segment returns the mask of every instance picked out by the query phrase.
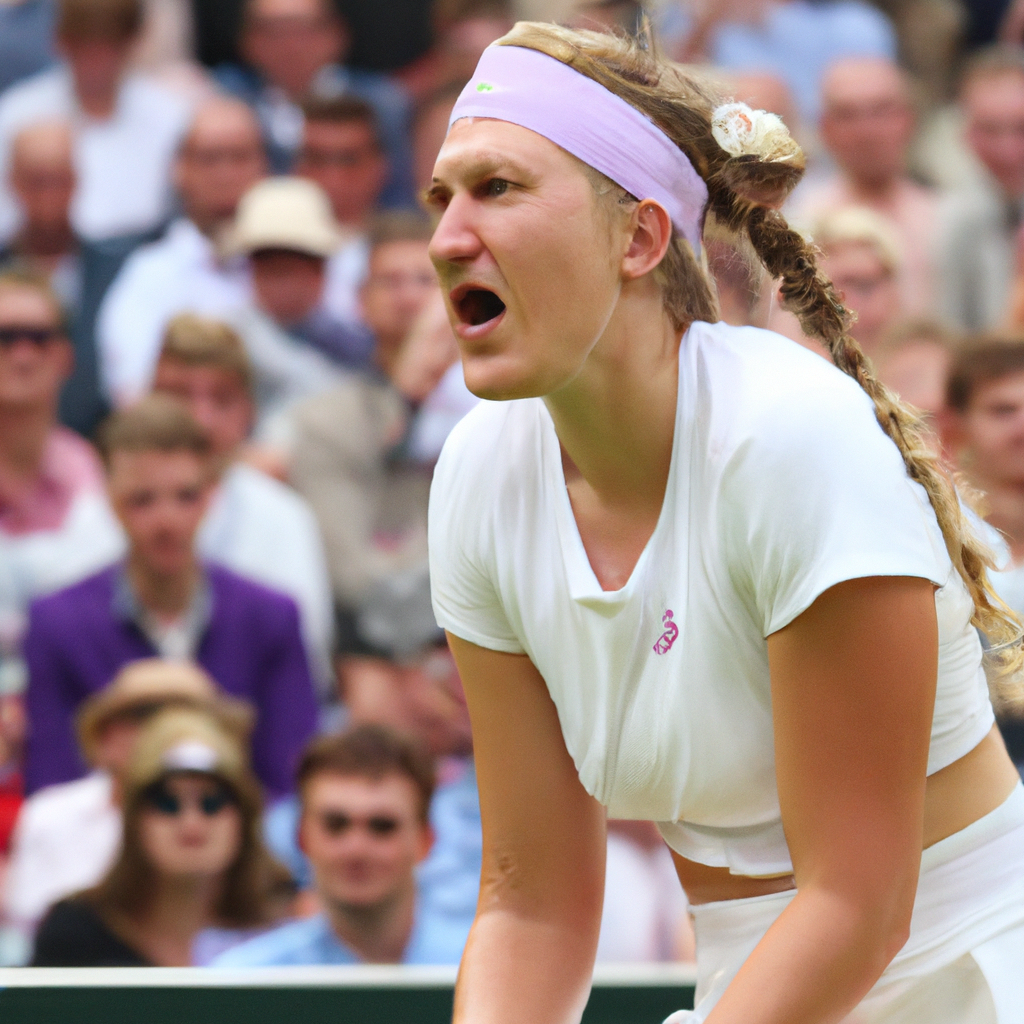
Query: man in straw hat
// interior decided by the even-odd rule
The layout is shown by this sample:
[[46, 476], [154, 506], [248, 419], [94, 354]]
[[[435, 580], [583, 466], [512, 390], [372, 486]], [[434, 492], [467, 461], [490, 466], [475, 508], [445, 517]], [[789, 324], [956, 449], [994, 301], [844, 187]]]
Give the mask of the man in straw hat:
[[324, 305], [328, 261], [340, 244], [340, 234], [326, 193], [312, 181], [296, 177], [275, 177], [256, 184], [241, 200], [230, 242], [232, 249], [248, 258], [252, 274], [254, 301], [232, 319], [245, 341], [254, 368], [257, 388], [277, 396], [278, 406], [323, 391], [340, 377], [343, 369], [362, 369], [369, 364], [373, 340], [368, 333], [336, 318]]
[[190, 707], [210, 712], [228, 728], [248, 739], [254, 716], [248, 704], [223, 694], [205, 671], [191, 662], [149, 658], [128, 663], [107, 686], [86, 700], [76, 716], [76, 732], [82, 757], [92, 771], [83, 778], [47, 787], [28, 798], [20, 811], [2, 896], [2, 912], [9, 923], [27, 935], [52, 903], [68, 894], [95, 884], [109, 868], [121, 839], [120, 789], [123, 775], [142, 725], [165, 707]]

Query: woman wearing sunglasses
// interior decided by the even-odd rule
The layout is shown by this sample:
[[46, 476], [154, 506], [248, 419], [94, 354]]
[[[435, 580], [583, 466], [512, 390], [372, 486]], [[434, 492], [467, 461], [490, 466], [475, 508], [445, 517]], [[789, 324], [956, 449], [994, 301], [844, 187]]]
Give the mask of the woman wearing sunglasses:
[[194, 963], [197, 941], [215, 929], [246, 930], [272, 923], [279, 906], [273, 897], [281, 892], [282, 870], [272, 861], [260, 838], [261, 799], [240, 740], [211, 717], [200, 711], [174, 709], [159, 713], [141, 734], [127, 773], [123, 797], [124, 838], [119, 857], [105, 878], [93, 888], [56, 904], [42, 921], [36, 939], [32, 966], [182, 966]]

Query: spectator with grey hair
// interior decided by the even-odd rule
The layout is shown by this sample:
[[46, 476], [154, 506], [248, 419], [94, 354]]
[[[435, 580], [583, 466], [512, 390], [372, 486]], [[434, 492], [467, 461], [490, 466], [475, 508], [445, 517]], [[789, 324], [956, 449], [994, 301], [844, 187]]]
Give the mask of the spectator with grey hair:
[[240, 198], [264, 175], [266, 168], [258, 123], [249, 108], [238, 100], [221, 97], [209, 100], [199, 107], [177, 154], [173, 175], [183, 211], [159, 240], [135, 252], [117, 276], [99, 311], [96, 330], [104, 392], [115, 407], [128, 404], [147, 393], [165, 329], [172, 316], [187, 311], [217, 316], [246, 302], [251, 290], [246, 260], [224, 251], [223, 238], [232, 225]]
[[[58, 0], [55, 33], [61, 64], [14, 85], [0, 97], [0, 177], [6, 178], [12, 140], [20, 129], [38, 121], [58, 118], [72, 121], [76, 129], [76, 157], [81, 178], [73, 206], [73, 224], [84, 237], [95, 239], [155, 228], [169, 213], [171, 206], [171, 167], [175, 151], [188, 123], [189, 102], [148, 77], [127, 70], [133, 46], [140, 33], [143, 15], [143, 0]], [[7, 238], [17, 229], [17, 209], [5, 183], [0, 186], [0, 238]]]
[[794, 197], [792, 220], [808, 227], [824, 215], [841, 207], [856, 206], [870, 208], [890, 223], [899, 251], [898, 285], [902, 310], [908, 315], [930, 314], [936, 297], [935, 226], [939, 200], [936, 192], [910, 178], [907, 167], [909, 149], [916, 121], [909, 80], [896, 62], [878, 57], [852, 57], [837, 61], [827, 70], [822, 86], [821, 138], [838, 168], [835, 174]]
[[62, 422], [88, 437], [109, 408], [100, 388], [98, 357], [95, 340], [95, 320], [101, 300], [125, 260], [141, 243], [151, 240], [151, 234], [126, 235], [100, 241], [85, 240], [72, 224], [71, 207], [79, 176], [75, 167], [73, 127], [67, 121], [44, 121], [18, 130], [11, 145], [9, 183], [21, 215], [18, 231], [0, 250], [0, 266], [24, 266], [46, 277], [65, 308], [74, 354], [74, 367], [61, 393], [60, 416]]
[[1002, 45], [978, 51], [965, 63], [959, 91], [959, 105], [965, 119], [965, 138], [979, 165], [977, 179], [950, 193], [939, 214], [938, 261], [940, 276], [939, 307], [945, 319], [956, 329], [976, 332], [994, 329], [1004, 322], [1016, 267], [1017, 237], [1024, 209], [1024, 54], [1019, 47]]

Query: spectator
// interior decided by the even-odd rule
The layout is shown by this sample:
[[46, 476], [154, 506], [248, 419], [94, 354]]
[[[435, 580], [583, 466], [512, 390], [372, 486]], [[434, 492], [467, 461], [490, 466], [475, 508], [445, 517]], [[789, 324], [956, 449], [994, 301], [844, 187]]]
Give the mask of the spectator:
[[373, 107], [389, 159], [390, 175], [382, 201], [389, 206], [410, 205], [413, 201], [411, 189], [407, 99], [399, 87], [380, 73], [346, 68], [340, 63], [347, 48], [347, 32], [331, 0], [246, 0], [239, 48], [247, 66], [228, 65], [218, 68], [216, 74], [223, 87], [252, 105], [260, 118], [272, 170], [278, 174], [290, 171], [302, 134], [302, 114], [299, 105], [308, 96], [323, 98], [351, 96], [364, 100]]
[[[417, 101], [453, 81], [467, 81], [472, 75], [485, 48], [511, 30], [516, 20], [513, 3], [508, 0], [439, 0], [433, 4], [432, 14], [435, 40], [430, 54], [413, 68], [404, 69], [400, 77]], [[554, 10], [542, 16], [540, 20], [563, 20], [564, 14], [556, 18]], [[597, 26], [589, 24], [577, 26], [592, 28]]]
[[275, 796], [289, 790], [296, 755], [315, 727], [316, 705], [295, 606], [290, 598], [264, 588], [214, 564], [200, 562], [194, 552], [194, 537], [210, 501], [212, 474], [209, 436], [173, 398], [154, 395], [113, 416], [100, 434], [111, 504], [129, 539], [127, 557], [82, 582], [34, 603], [25, 644], [29, 673], [28, 702], [30, 729], [26, 774], [27, 790], [80, 777], [86, 769], [75, 748], [72, 723], [80, 703], [107, 683], [125, 663], [145, 657], [195, 658], [226, 692], [249, 700], [258, 713], [253, 738], [254, 768], [269, 792]]
[[907, 174], [908, 149], [913, 135], [915, 120], [907, 77], [893, 62], [878, 58], [848, 58], [831, 65], [823, 83], [823, 109], [820, 126], [822, 139], [840, 169], [834, 177], [808, 189], [794, 204], [793, 219], [808, 224], [841, 207], [862, 206], [873, 210], [889, 222], [897, 238], [900, 257], [899, 290], [904, 314], [916, 316], [930, 312], [935, 298], [935, 223], [939, 201], [934, 191], [912, 181]]
[[[429, 855], [416, 871], [421, 904], [467, 933], [472, 922], [478, 897], [482, 852], [480, 811], [473, 765], [470, 725], [462, 685], [442, 631], [436, 626], [430, 602], [429, 583], [425, 572], [403, 580], [404, 586], [379, 591], [363, 608], [358, 620], [359, 654], [347, 653], [339, 658], [340, 690], [352, 724], [385, 726], [416, 738], [435, 760], [438, 782], [430, 808], [430, 821], [435, 839]], [[269, 808], [265, 823], [267, 842], [304, 891], [313, 884], [308, 861], [296, 844], [301, 810], [297, 797], [291, 796]]]
[[0, 8], [0, 93], [6, 90], [14, 83], [30, 75], [43, 70], [55, 61], [56, 55], [53, 48], [54, 0], [7, 0]]
[[465, 85], [465, 80], [458, 80], [440, 87], [424, 98], [417, 107], [413, 124], [412, 136], [414, 179], [418, 193], [430, 187], [437, 156], [447, 134], [451, 112]]
[[823, 215], [814, 226], [812, 234], [823, 253], [820, 263], [822, 270], [833, 282], [847, 308], [857, 315], [850, 332], [866, 353], [873, 357], [886, 334], [901, 315], [899, 287], [900, 254], [894, 233], [882, 217], [870, 209], [848, 207]]
[[198, 536], [199, 550], [240, 574], [291, 596], [299, 608], [309, 660], [322, 693], [328, 692], [331, 677], [330, 658], [333, 609], [324, 549], [315, 517], [304, 501], [291, 489], [241, 461], [239, 455], [254, 420], [253, 373], [240, 338], [224, 324], [183, 314], [170, 322], [155, 374], [154, 391], [178, 398], [208, 433], [220, 476]]
[[97, 886], [54, 905], [43, 920], [37, 935], [31, 966], [186, 966], [204, 958], [197, 952], [207, 929], [229, 929], [240, 937], [247, 930], [266, 925], [278, 917], [280, 877], [259, 838], [260, 794], [238, 737], [198, 710], [168, 709], [158, 714], [140, 734], [125, 774], [123, 808], [123, 844], [113, 867]]
[[322, 912], [314, 917], [290, 923], [232, 949], [213, 963], [220, 968], [310, 964], [395, 963], [455, 964], [460, 958], [468, 930], [434, 914], [418, 900], [414, 868], [428, 853], [432, 839], [428, 816], [435, 775], [428, 756], [417, 745], [380, 726], [361, 726], [345, 734], [320, 738], [307, 749], [298, 771], [297, 788], [301, 804], [300, 843], [309, 859]]
[[173, 222], [161, 240], [134, 253], [115, 280], [98, 314], [97, 329], [102, 381], [108, 398], [119, 407], [141, 398], [149, 388], [166, 324], [173, 316], [186, 310], [217, 316], [248, 302], [250, 287], [247, 265], [241, 257], [225, 255], [220, 244], [233, 221], [240, 198], [266, 173], [258, 124], [249, 108], [237, 100], [220, 98], [208, 101], [199, 108], [177, 156], [174, 175], [184, 215]]
[[665, 5], [660, 20], [667, 47], [683, 62], [707, 62], [727, 71], [771, 73], [786, 82], [797, 103], [803, 123], [817, 124], [820, 113], [822, 81], [829, 66], [843, 57], [868, 56], [894, 59], [898, 48], [891, 22], [875, 7], [858, 0], [728, 0], [698, 5], [694, 14], [683, 5]]
[[[22, 128], [38, 120], [69, 119], [75, 126], [79, 185], [73, 206], [73, 224], [84, 237], [97, 238], [147, 230], [158, 224], [170, 211], [170, 168], [174, 153], [188, 120], [188, 101], [143, 76], [125, 72], [142, 20], [142, 0], [58, 0], [57, 45], [64, 63], [15, 85], [0, 98], [0, 170], [5, 181], [12, 137]], [[16, 229], [16, 209], [6, 187], [0, 189], [0, 237], [9, 237]]]
[[613, 819], [608, 822], [605, 896], [596, 959], [604, 963], [647, 963], [680, 960], [695, 961], [692, 928], [688, 920], [686, 898], [676, 875], [671, 855], [655, 825], [651, 822]]
[[[942, 443], [970, 484], [985, 494], [985, 519], [998, 533], [988, 538], [997, 550], [998, 571], [990, 572], [990, 579], [998, 595], [1019, 614], [1024, 614], [1024, 341], [1014, 337], [982, 337], [962, 347], [954, 357], [946, 388], [946, 408], [940, 419]], [[1024, 719], [1017, 710], [997, 706], [997, 717], [1010, 755], [1019, 769], [1024, 772]]]
[[379, 139], [375, 113], [365, 101], [349, 97], [310, 99], [303, 102], [304, 124], [302, 141], [294, 173], [316, 182], [328, 196], [341, 232], [340, 245], [328, 263], [325, 305], [335, 316], [346, 322], [359, 323], [357, 292], [365, 276], [368, 250], [366, 233], [387, 177], [387, 159]]
[[117, 555], [117, 533], [104, 500], [102, 467], [89, 445], [56, 422], [58, 395], [71, 367], [72, 351], [64, 331], [59, 303], [45, 279], [29, 272], [8, 271], [0, 275], [0, 678], [0, 690], [11, 698], [24, 688], [24, 670], [20, 652], [26, 612], [32, 599], [88, 575]]
[[10, 861], [3, 887], [2, 916], [28, 936], [53, 902], [98, 883], [114, 863], [122, 833], [120, 804], [128, 763], [141, 727], [161, 709], [169, 707], [190, 707], [208, 711], [247, 742], [253, 715], [247, 705], [218, 693], [215, 683], [203, 670], [187, 662], [144, 659], [127, 664], [106, 687], [86, 699], [76, 719], [76, 731], [81, 751], [92, 772], [81, 779], [46, 787], [27, 799], [19, 814]]
[[885, 336], [874, 357], [879, 378], [906, 402], [914, 406], [933, 420], [937, 420], [945, 406], [947, 380], [952, 359], [952, 344], [949, 335], [941, 326], [931, 321], [909, 321], [898, 325]]
[[[332, 389], [295, 407], [288, 418], [288, 454], [290, 479], [316, 511], [325, 542], [335, 598], [347, 623], [375, 584], [391, 576], [426, 565], [426, 511], [432, 461], [439, 451], [436, 434], [444, 434], [475, 400], [465, 392], [456, 350], [427, 251], [430, 226], [417, 218], [382, 219], [374, 230], [369, 274], [361, 292], [363, 316], [375, 336], [374, 358], [379, 377], [347, 375]], [[453, 365], [457, 376], [450, 387], [461, 387], [467, 401], [452, 414], [430, 424], [430, 397]], [[444, 412], [444, 394], [437, 396], [434, 412]], [[417, 458], [417, 447], [423, 448], [425, 457]]]
[[74, 367], [61, 395], [60, 420], [88, 437], [108, 410], [100, 389], [95, 338], [95, 320], [100, 301], [125, 259], [148, 236], [132, 235], [92, 243], [78, 235], [71, 225], [71, 205], [76, 183], [72, 130], [66, 122], [43, 122], [20, 130], [14, 137], [11, 152], [10, 185], [21, 212], [20, 229], [6, 247], [0, 248], [0, 265], [23, 264], [46, 276], [60, 299], [68, 317], [69, 333], [75, 350]]
[[1024, 199], [1024, 56], [1019, 47], [999, 46], [980, 51], [967, 60], [960, 89], [960, 102], [966, 121], [966, 140], [982, 167], [976, 183], [961, 188], [948, 197], [941, 211], [938, 247], [940, 278], [940, 310], [953, 327], [968, 331], [982, 331], [996, 328], [1003, 322], [1014, 276], [1017, 239]]
[[241, 200], [231, 241], [232, 248], [248, 257], [252, 273], [254, 301], [231, 317], [244, 340], [258, 381], [274, 395], [279, 408], [328, 389], [345, 367], [360, 369], [368, 363], [372, 341], [366, 332], [338, 319], [324, 305], [328, 259], [338, 248], [339, 234], [326, 193], [313, 182], [298, 177], [277, 177], [259, 183]]

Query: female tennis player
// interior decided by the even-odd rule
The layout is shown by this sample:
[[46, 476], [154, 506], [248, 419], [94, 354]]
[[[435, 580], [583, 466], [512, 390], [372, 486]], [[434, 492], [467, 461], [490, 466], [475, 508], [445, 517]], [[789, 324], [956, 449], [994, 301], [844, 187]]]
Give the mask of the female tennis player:
[[[602, 906], [606, 814], [659, 821], [694, 912], [698, 962], [697, 1008], [669, 1018], [723, 1024], [821, 1024], [843, 1020], [908, 1024], [1024, 1023], [1024, 791], [994, 727], [976, 625], [1011, 672], [1020, 660], [1016, 624], [990, 595], [981, 548], [912, 416], [878, 381], [846, 331], [847, 316], [808, 246], [775, 209], [802, 170], [802, 156], [777, 117], [713, 100], [699, 83], [625, 40], [525, 23], [487, 50], [455, 108], [428, 197], [440, 216], [431, 246], [472, 392], [487, 399], [452, 432], [437, 468], [430, 505], [431, 567], [436, 615], [450, 636], [472, 714], [485, 843], [481, 895], [456, 990], [458, 1024], [561, 1024], [579, 1020], [588, 993]], [[746, 238], [805, 327], [831, 351], [835, 366], [774, 333], [717, 323], [714, 294], [699, 257], [705, 215]]]

